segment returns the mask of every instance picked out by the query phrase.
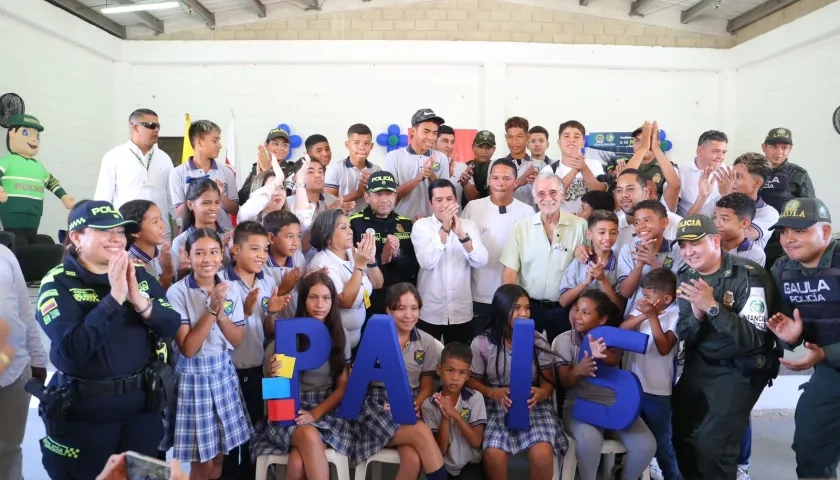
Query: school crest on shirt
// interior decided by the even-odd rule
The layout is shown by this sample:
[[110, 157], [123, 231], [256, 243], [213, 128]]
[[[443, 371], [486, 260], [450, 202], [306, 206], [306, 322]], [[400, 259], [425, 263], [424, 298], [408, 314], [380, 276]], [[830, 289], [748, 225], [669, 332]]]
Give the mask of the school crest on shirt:
[[729, 308], [733, 307], [734, 303], [734, 293], [731, 291], [726, 291], [723, 298], [723, 303], [725, 307], [729, 307]]
[[471, 409], [467, 408], [462, 408], [460, 411], [460, 416], [464, 421], [469, 422], [471, 414]]
[[419, 365], [421, 365], [424, 363], [425, 355], [425, 351], [423, 350], [416, 350], [414, 354], [414, 358], [415, 362]]
[[269, 298], [270, 297], [266, 296], [262, 298], [261, 303], [261, 307], [265, 315], [268, 313], [269, 299]]
[[663, 262], [663, 268], [670, 269], [672, 268], [673, 264], [673, 259], [671, 258], [666, 258]]
[[223, 310], [226, 316], [227, 315], [231, 315], [233, 311], [233, 301], [229, 299], [226, 299], [224, 303]]

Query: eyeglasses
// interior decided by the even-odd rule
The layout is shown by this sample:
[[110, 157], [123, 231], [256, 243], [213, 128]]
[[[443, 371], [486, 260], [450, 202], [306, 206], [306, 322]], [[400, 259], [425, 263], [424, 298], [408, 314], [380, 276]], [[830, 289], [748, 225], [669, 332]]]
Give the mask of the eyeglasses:
[[158, 130], [160, 129], [160, 125], [159, 123], [151, 122], [135, 122], [137, 123], [132, 123], [132, 125], [139, 125], [151, 130]]
[[614, 194], [619, 196], [625, 193], [629, 194], [630, 195], [634, 194], [634, 193], [639, 190], [635, 187], [632, 186], [624, 188], [618, 187], [614, 189]]

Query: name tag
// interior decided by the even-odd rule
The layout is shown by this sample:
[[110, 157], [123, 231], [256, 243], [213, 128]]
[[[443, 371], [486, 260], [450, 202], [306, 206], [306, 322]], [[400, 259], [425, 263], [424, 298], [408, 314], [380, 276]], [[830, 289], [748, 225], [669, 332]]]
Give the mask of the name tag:
[[363, 290], [363, 302], [365, 306], [365, 308], [370, 308], [371, 306], [371, 301], [368, 293], [367, 290]]
[[565, 248], [562, 244], [554, 244], [552, 247], [553, 250], [559, 252], [565, 252], [569, 249]]
[[147, 178], [143, 181], [142, 186], [148, 188], [153, 187], [155, 186], [155, 182], [152, 180], [148, 178]]

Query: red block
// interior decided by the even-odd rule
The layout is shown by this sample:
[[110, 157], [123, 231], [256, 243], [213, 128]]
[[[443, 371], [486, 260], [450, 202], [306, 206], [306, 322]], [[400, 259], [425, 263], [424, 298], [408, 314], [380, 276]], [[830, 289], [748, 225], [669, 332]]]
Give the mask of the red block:
[[270, 422], [294, 420], [296, 418], [295, 411], [295, 403], [294, 399], [279, 399], [277, 400], [268, 400], [268, 418]]

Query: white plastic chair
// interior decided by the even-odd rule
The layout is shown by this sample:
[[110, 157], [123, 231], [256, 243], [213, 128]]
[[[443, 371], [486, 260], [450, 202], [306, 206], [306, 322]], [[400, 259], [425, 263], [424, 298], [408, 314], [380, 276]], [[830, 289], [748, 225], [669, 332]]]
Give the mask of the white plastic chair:
[[400, 462], [397, 450], [393, 448], [383, 448], [368, 459], [358, 464], [355, 469], [354, 480], [366, 480], [366, 476], [368, 465], [371, 465], [372, 469], [372, 480], [381, 480], [382, 476], [382, 464], [385, 463], [399, 465]]
[[[622, 443], [613, 439], [605, 439], [602, 448], [601, 453], [607, 457], [604, 460], [604, 465], [602, 475], [603, 480], [610, 480], [615, 462], [615, 455], [619, 453], [626, 453], [626, 449]], [[574, 439], [568, 436], [569, 447], [562, 463], [562, 474], [559, 480], [574, 480], [577, 468], [576, 451], [576, 445]], [[643, 471], [642, 480], [650, 480], [650, 476], [649, 467]]]
[[[258, 457], [256, 465], [256, 480], [266, 480], [268, 467], [271, 465], [288, 465], [289, 454], [282, 455], [263, 455]], [[338, 480], [351, 480], [348, 458], [332, 449], [326, 449], [326, 455], [327, 461], [335, 466]]]

